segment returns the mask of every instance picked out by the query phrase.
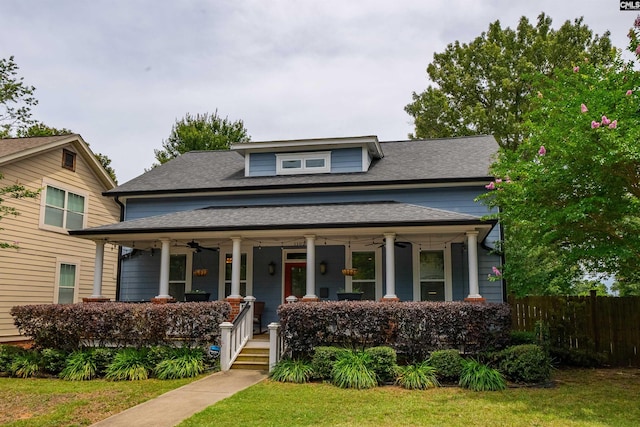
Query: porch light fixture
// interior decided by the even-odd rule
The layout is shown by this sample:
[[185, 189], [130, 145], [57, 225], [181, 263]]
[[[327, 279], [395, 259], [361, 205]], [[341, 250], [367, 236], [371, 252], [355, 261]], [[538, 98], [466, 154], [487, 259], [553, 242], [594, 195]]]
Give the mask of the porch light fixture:
[[276, 266], [274, 262], [272, 260], [268, 265], [268, 274], [270, 275], [274, 275], [276, 270]]
[[327, 270], [327, 264], [325, 261], [321, 261], [319, 265], [319, 271], [321, 275], [322, 275], [326, 274]]

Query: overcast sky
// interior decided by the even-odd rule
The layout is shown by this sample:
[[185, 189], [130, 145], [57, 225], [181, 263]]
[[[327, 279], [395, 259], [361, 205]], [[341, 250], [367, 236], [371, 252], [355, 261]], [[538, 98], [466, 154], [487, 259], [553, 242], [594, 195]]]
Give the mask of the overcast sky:
[[2, 0], [0, 4], [0, 58], [14, 57], [26, 84], [35, 86], [39, 105], [33, 109], [33, 117], [53, 127], [68, 128], [82, 135], [94, 151], [109, 155], [121, 184], [143, 173], [154, 161], [153, 151], [167, 138], [176, 119], [191, 114], [217, 111], [232, 120], [242, 119], [253, 141], [344, 136], [376, 135], [382, 140], [404, 140], [412, 130], [411, 118], [403, 111], [413, 92], [424, 90], [429, 83], [425, 71], [433, 56], [453, 41], [470, 42], [498, 18], [503, 26], [515, 27], [521, 15], [527, 16], [534, 24], [540, 11], [549, 14], [556, 29], [566, 20], [584, 16], [585, 23], [598, 35], [609, 29], [614, 45], [623, 49], [627, 43], [626, 35], [637, 13], [619, 11], [619, 0], [509, 0], [392, 0], [381, 1], [343, 0], [210, 0], [206, 1]]

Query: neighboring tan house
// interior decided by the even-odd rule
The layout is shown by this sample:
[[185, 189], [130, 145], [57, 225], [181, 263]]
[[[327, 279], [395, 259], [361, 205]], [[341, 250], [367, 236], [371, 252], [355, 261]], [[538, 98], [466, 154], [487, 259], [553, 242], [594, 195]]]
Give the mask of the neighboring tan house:
[[[3, 176], [0, 187], [18, 183], [31, 190], [42, 190], [37, 198], [15, 199], [7, 195], [1, 204], [17, 208], [19, 216], [9, 215], [0, 220], [0, 241], [18, 245], [18, 249], [8, 248], [0, 249], [0, 343], [22, 340], [8, 311], [14, 306], [27, 304], [66, 303], [80, 302], [85, 297], [93, 296], [94, 272], [97, 245], [88, 240], [69, 236], [67, 230], [93, 227], [118, 221], [120, 214], [119, 206], [112, 198], [104, 197], [102, 193], [116, 187], [114, 182], [79, 135], [74, 134], [61, 136], [0, 139], [0, 172]], [[104, 249], [101, 297], [115, 299], [116, 290], [118, 249], [117, 245], [98, 245]]]
[[502, 258], [490, 249], [501, 236], [495, 220], [485, 220], [489, 208], [475, 199], [488, 190], [484, 187], [494, 180], [489, 171], [499, 146], [491, 136], [388, 142], [379, 142], [376, 136], [361, 137], [241, 143], [233, 145], [230, 151], [189, 152], [105, 193], [122, 203], [122, 222], [72, 231], [72, 235], [129, 247], [122, 260], [118, 299], [123, 301], [184, 300], [185, 292], [196, 289], [209, 293], [211, 299], [226, 299], [233, 304], [250, 295], [265, 303], [263, 321], [277, 321], [276, 308], [290, 296], [311, 300], [336, 300], [340, 291], [360, 290], [363, 300], [446, 301], [466, 300], [500, 302], [506, 299], [502, 281], [493, 275], [493, 267], [500, 268]]

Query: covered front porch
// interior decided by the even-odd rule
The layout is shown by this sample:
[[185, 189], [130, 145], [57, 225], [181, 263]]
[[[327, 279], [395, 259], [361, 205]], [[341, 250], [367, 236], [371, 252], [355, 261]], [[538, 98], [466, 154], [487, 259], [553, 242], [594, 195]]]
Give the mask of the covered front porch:
[[277, 320], [276, 308], [290, 297], [309, 301], [336, 300], [339, 292], [360, 292], [363, 299], [395, 301], [451, 301], [469, 299], [501, 302], [503, 298], [501, 283], [488, 280], [493, 266], [499, 265], [501, 259], [482, 244], [495, 224], [473, 216], [398, 203], [372, 204], [294, 206], [203, 209], [123, 222], [117, 224], [73, 232], [96, 242], [96, 263], [92, 298], [101, 299], [102, 259], [106, 243], [116, 243], [126, 248], [120, 258], [118, 299], [122, 301], [183, 301], [187, 293], [197, 290], [209, 294], [209, 299], [225, 299], [237, 303], [248, 295], [265, 304], [263, 318], [264, 325]]

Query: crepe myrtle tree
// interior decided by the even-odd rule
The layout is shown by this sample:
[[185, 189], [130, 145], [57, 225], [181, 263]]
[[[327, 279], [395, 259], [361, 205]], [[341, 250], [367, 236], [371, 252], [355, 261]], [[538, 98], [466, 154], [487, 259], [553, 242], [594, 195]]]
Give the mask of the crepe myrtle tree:
[[[516, 150], [502, 150], [492, 169], [496, 180], [487, 185], [489, 192], [482, 198], [488, 205], [500, 207], [499, 218], [509, 239], [504, 242], [505, 265], [502, 273], [515, 293], [573, 293], [572, 284], [553, 284], [554, 273], [565, 279], [578, 279], [585, 273], [615, 275], [617, 289], [622, 295], [640, 294], [640, 170], [640, 73], [634, 69], [633, 62], [624, 62], [618, 54], [611, 64], [592, 63], [588, 58], [576, 57], [572, 66], [555, 69], [550, 78], [538, 78], [535, 83], [540, 90], [530, 97], [531, 111], [527, 117], [526, 137]], [[640, 55], [639, 31], [636, 26], [629, 34], [631, 50]]]

